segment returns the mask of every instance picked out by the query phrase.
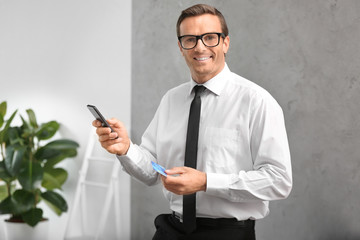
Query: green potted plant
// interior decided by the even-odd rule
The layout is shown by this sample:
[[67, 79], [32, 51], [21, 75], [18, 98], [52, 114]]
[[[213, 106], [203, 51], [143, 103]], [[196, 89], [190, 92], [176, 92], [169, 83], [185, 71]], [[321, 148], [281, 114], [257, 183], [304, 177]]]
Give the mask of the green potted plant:
[[[3, 153], [4, 151], [5, 153], [5, 144], [7, 136], [7, 131], [17, 111], [18, 110], [14, 111], [14, 112], [8, 120], [5, 120], [5, 116], [7, 108], [7, 106], [6, 102], [2, 102], [0, 105], [0, 154], [1, 152], [0, 159], [2, 161], [5, 157]], [[11, 184], [6, 185], [2, 180], [4, 173], [3, 175], [2, 170], [3, 168], [0, 167], [0, 203], [8, 194], [7, 194], [10, 190]], [[3, 163], [1, 162], [0, 162], [1, 167]]]
[[68, 209], [67, 202], [59, 193], [68, 176], [67, 170], [56, 166], [64, 159], [76, 156], [79, 145], [75, 141], [64, 139], [51, 140], [59, 129], [60, 125], [57, 121], [51, 121], [38, 125], [34, 111], [30, 109], [26, 110], [27, 116], [27, 120], [20, 115], [22, 124], [19, 126], [10, 126], [17, 112], [16, 110], [7, 121], [5, 118], [7, 104], [3, 101], [0, 105], [0, 179], [5, 183], [6, 193], [5, 198], [0, 201], [0, 214], [10, 214], [10, 219], [5, 220], [11, 222], [23, 222], [32, 227], [36, 226], [39, 222], [44, 220], [43, 211], [38, 205], [42, 200], [59, 216]]

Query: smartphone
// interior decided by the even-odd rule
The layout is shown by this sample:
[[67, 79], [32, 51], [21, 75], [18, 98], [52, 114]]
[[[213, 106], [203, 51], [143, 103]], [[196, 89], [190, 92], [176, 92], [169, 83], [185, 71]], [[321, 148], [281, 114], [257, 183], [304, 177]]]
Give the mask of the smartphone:
[[114, 131], [103, 116], [100, 112], [96, 107], [97, 106], [91, 105], [87, 105], [87, 107], [95, 118], [95, 119], [100, 121], [101, 122], [103, 127], [109, 127], [111, 130], [111, 132], [115, 132]]

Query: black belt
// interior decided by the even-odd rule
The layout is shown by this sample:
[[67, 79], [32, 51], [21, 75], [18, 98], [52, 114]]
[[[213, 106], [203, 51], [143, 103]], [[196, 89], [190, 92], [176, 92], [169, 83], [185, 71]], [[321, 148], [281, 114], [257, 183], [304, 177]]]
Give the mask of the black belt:
[[[239, 221], [235, 218], [202, 218], [200, 217], [195, 220], [197, 220], [197, 224], [198, 226], [217, 227], [231, 226], [244, 227], [254, 227], [255, 225], [255, 220], [249, 220], [251, 219], [245, 220], [241, 220]], [[174, 213], [173, 211], [172, 216], [180, 222], [182, 222], [181, 219], [181, 218], [175, 211]]]

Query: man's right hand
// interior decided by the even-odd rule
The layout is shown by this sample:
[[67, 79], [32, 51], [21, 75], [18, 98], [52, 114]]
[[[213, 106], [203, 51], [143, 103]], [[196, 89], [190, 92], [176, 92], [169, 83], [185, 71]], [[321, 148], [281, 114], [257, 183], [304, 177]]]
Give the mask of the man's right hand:
[[102, 127], [101, 121], [95, 120], [92, 123], [92, 125], [97, 128], [96, 132], [99, 137], [99, 141], [101, 144], [103, 148], [104, 148], [109, 152], [113, 154], [121, 155], [125, 155], [127, 152], [130, 146], [130, 140], [128, 136], [127, 131], [123, 123], [116, 119], [114, 118], [107, 121], [114, 131], [115, 132], [111, 132], [111, 129], [107, 127]]

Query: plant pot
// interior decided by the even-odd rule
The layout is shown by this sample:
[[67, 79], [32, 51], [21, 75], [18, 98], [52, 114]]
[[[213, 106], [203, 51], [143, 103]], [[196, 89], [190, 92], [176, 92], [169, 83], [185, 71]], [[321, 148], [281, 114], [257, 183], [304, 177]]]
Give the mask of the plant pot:
[[22, 222], [10, 222], [6, 220], [5, 220], [4, 224], [5, 232], [5, 240], [46, 240], [48, 239], [49, 221], [47, 220], [42, 221], [38, 223], [35, 227], [32, 227]]

